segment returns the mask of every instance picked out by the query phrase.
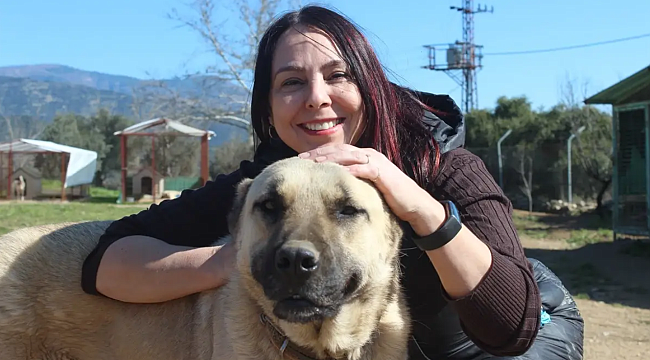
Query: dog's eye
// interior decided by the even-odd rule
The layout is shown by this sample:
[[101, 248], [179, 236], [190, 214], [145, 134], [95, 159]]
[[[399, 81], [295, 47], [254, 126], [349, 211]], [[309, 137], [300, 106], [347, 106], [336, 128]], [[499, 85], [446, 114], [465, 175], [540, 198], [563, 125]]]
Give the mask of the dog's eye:
[[260, 208], [265, 211], [271, 212], [273, 211], [277, 208], [275, 203], [271, 200], [265, 200], [260, 204]]
[[347, 216], [353, 216], [359, 214], [361, 211], [353, 206], [347, 205], [348, 206], [344, 206], [340, 211], [340, 215]]

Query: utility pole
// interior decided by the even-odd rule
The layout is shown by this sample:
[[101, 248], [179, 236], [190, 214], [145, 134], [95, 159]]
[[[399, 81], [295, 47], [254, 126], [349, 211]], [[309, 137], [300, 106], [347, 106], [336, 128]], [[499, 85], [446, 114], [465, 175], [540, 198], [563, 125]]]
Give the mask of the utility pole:
[[503, 179], [503, 165], [502, 160], [501, 145], [504, 140], [512, 133], [512, 129], [509, 129], [498, 139], [497, 144], [498, 165], [499, 169], [499, 184], [503, 191], [504, 188]]
[[[486, 5], [482, 8], [480, 4], [476, 10], [473, 5], [473, 0], [462, 0], [463, 7], [450, 6], [450, 10], [455, 10], [462, 13], [463, 21], [462, 28], [463, 36], [463, 40], [451, 44], [433, 45], [425, 45], [424, 47], [428, 49], [429, 64], [422, 67], [426, 69], [440, 71], [444, 71], [462, 87], [462, 99], [463, 111], [467, 113], [472, 110], [478, 108], [478, 93], [476, 75], [476, 68], [482, 68], [481, 59], [482, 61], [482, 46], [474, 44], [474, 14], [488, 12], [493, 13], [493, 7], [488, 10]], [[436, 63], [436, 47], [447, 45], [446, 54], [446, 63], [440, 64]]]
[[567, 170], [568, 192], [568, 203], [573, 203], [572, 194], [572, 164], [571, 160], [572, 156], [572, 143], [573, 139], [579, 135], [587, 128], [583, 125], [575, 133], [571, 133], [567, 141]]

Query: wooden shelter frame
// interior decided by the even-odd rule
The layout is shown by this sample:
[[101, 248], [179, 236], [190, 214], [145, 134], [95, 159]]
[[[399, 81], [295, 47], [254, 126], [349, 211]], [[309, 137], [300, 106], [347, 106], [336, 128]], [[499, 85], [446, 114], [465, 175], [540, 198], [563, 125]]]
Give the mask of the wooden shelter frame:
[[[209, 139], [215, 135], [214, 131], [197, 129], [166, 118], [157, 118], [136, 124], [113, 134], [120, 137], [121, 178], [121, 197], [122, 203], [126, 203], [126, 187], [128, 162], [127, 157], [128, 152], [127, 143], [128, 137], [132, 136], [151, 137], [151, 156], [152, 194], [153, 202], [156, 202], [156, 180], [155, 139], [161, 136], [170, 135], [186, 137], [201, 137], [201, 177], [201, 186], [205, 185], [209, 180]], [[153, 128], [164, 127], [165, 131], [157, 132], [145, 132]], [[170, 128], [176, 131], [167, 131]]]

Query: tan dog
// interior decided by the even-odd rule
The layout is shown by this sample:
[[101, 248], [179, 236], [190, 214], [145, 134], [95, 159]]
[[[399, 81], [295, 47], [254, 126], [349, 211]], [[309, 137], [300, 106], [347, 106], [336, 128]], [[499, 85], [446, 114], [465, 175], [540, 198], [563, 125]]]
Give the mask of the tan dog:
[[402, 231], [375, 188], [335, 164], [316, 164], [310, 161], [293, 158], [272, 164], [253, 181], [248, 179], [241, 182], [230, 219], [230, 231], [237, 246], [237, 267], [228, 284], [218, 289], [159, 304], [129, 304], [83, 293], [80, 286], [81, 265], [109, 222], [91, 222], [33, 227], [15, 231], [0, 238], [0, 360], [46, 359], [105, 360], [254, 359], [350, 359], [406, 359], [410, 320], [399, 286], [399, 263], [398, 254]]

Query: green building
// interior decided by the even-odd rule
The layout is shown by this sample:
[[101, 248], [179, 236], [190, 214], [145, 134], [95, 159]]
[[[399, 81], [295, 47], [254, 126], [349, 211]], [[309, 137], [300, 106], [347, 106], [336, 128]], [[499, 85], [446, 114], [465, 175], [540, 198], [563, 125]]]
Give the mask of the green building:
[[618, 234], [650, 236], [650, 104], [650, 65], [634, 74], [585, 100], [585, 104], [607, 104], [612, 105], [613, 131], [613, 179], [612, 183], [613, 195], [613, 222], [614, 238]]

